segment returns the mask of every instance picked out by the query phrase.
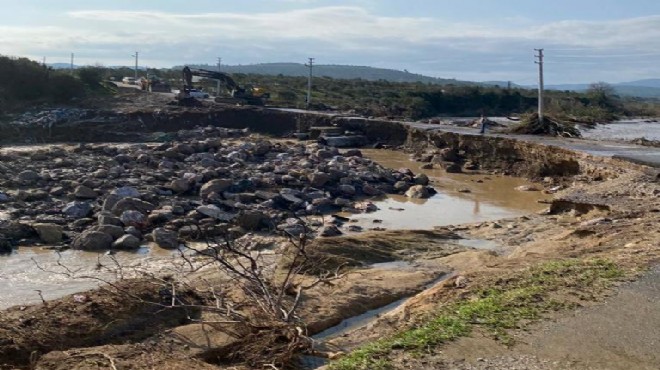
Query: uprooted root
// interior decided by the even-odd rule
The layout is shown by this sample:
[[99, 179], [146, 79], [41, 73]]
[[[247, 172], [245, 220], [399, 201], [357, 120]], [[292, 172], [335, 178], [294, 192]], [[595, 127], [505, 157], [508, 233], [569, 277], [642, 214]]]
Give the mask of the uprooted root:
[[521, 122], [511, 127], [509, 132], [519, 134], [544, 135], [567, 137], [581, 137], [581, 134], [574, 124], [562, 121], [553, 117], [545, 116], [540, 121], [538, 113], [534, 113], [521, 120]]

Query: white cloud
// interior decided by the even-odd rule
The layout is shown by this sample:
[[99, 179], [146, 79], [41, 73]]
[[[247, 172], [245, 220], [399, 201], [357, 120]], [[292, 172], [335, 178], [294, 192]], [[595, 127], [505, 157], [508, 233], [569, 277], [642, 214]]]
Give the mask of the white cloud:
[[[641, 50], [660, 50], [660, 16], [654, 16], [602, 22], [564, 21], [537, 25], [525, 19], [514, 19], [504, 25], [460, 22], [430, 17], [391, 17], [376, 15], [359, 6], [331, 6], [275, 12], [249, 13], [211, 13], [187, 14], [181, 13], [89, 10], [66, 13], [70, 20], [66, 25], [39, 27], [0, 27], [0, 52], [11, 54], [44, 55], [50, 52], [69, 50], [112, 64], [114, 59], [132, 50], [141, 50], [152, 65], [180, 64], [185, 61], [213, 60], [218, 53], [230, 61], [246, 63], [278, 60], [283, 61], [299, 60], [310, 54], [329, 61], [356, 64], [368, 64], [386, 60], [399, 68], [431, 70], [435, 67], [439, 76], [446, 71], [455, 74], [462, 69], [466, 75], [473, 73], [470, 69], [491, 67], [496, 75], [498, 68], [502, 68], [502, 74], [519, 72], [520, 66], [531, 63], [532, 47], [543, 47], [566, 50], [562, 54], [575, 54], [579, 58], [595, 51], [601, 52], [600, 60], [607, 60], [606, 54], [637, 53]], [[575, 60], [574, 69], [585, 60]], [[280, 0], [302, 2], [315, 0]]]

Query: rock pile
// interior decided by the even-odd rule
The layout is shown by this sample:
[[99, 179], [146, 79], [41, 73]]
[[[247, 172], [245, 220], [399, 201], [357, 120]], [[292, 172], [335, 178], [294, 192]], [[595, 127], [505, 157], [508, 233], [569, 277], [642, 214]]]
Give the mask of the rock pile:
[[[229, 140], [220, 128], [208, 127], [197, 131], [186, 140], [161, 144], [55, 146], [28, 152], [10, 152], [2, 156], [0, 191], [3, 197], [0, 208], [10, 213], [12, 221], [0, 225], [0, 234], [16, 243], [30, 244], [37, 238], [48, 244], [62, 243], [78, 249], [136, 249], [147, 240], [169, 249], [178, 247], [180, 241], [206, 236], [211, 237], [229, 232], [242, 233], [250, 231], [269, 230], [290, 235], [298, 235], [308, 231], [299, 221], [299, 217], [338, 211], [358, 212], [373, 211], [375, 206], [365, 206], [360, 200], [388, 193], [406, 194], [412, 197], [428, 197], [432, 192], [426, 176], [413, 174], [409, 169], [389, 170], [364, 157], [359, 150], [340, 151], [335, 148], [321, 145], [271, 141], [256, 137]], [[324, 235], [337, 234], [332, 229], [326, 229]]]

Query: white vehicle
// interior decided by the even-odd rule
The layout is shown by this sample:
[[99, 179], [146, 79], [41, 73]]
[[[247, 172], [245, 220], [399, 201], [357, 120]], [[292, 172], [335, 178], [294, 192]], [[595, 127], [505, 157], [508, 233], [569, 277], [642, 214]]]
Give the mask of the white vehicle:
[[137, 83], [134, 77], [125, 77], [122, 79], [122, 83], [127, 84], [135, 84]]
[[209, 94], [203, 91], [196, 89], [190, 89], [189, 91], [188, 89], [189, 96], [194, 98], [201, 99], [205, 99], [209, 98]]

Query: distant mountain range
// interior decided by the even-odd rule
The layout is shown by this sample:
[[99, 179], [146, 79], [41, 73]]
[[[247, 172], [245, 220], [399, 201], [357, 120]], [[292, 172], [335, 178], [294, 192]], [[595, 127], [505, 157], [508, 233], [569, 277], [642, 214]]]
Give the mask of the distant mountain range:
[[[648, 98], [660, 98], [660, 79], [645, 79], [633, 81], [611, 84], [617, 94], [624, 96], [630, 96]], [[590, 84], [561, 84], [557, 85], [546, 85], [545, 88], [553, 90], [566, 90], [580, 92], [588, 90]], [[526, 86], [530, 88], [537, 88], [534, 86]]]
[[[473, 82], [461, 81], [453, 79], [446, 79], [427, 76], [399, 70], [363, 66], [341, 65], [324, 65], [320, 64], [313, 67], [313, 75], [319, 77], [328, 77], [338, 79], [360, 79], [377, 81], [378, 80], [385, 80], [393, 82], [418, 82], [434, 84], [464, 84], [474, 84]], [[309, 68], [303, 64], [295, 63], [265, 63], [263, 64], [241, 65], [225, 65], [221, 66], [221, 71], [229, 73], [237, 73], [271, 75], [297, 76], [301, 77], [308, 76], [309, 72]], [[217, 66], [213, 65], [204, 64], [202, 65], [188, 65], [191, 67], [213, 70], [217, 70]], [[181, 66], [173, 68], [181, 68]]]

